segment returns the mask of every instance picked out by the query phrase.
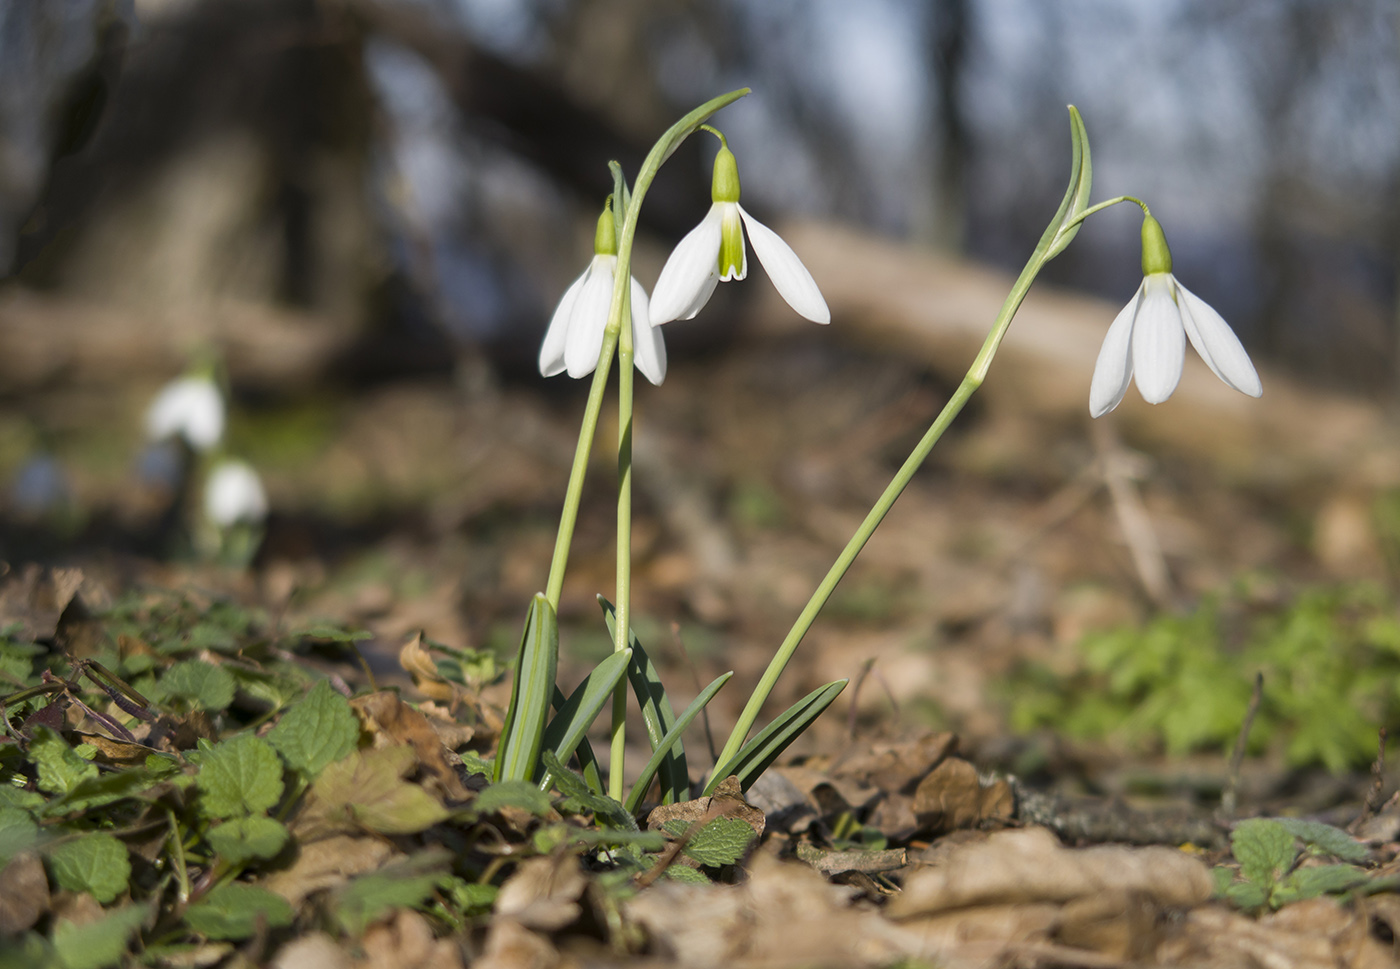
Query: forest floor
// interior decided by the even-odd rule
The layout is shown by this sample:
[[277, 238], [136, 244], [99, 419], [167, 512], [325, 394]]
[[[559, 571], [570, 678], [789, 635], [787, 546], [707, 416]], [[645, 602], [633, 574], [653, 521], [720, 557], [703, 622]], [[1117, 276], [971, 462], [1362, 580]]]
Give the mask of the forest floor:
[[[1139, 453], [1102, 422], [1043, 423], [969, 409], [901, 499], [796, 654], [767, 715], [831, 679], [852, 684], [755, 787], [635, 816], [640, 832], [567, 783], [547, 799], [488, 788], [478, 768], [492, 756], [527, 601], [544, 583], [585, 387], [495, 380], [467, 365], [462, 379], [395, 383], [312, 403], [246, 405], [233, 421], [231, 445], [263, 470], [275, 506], [262, 552], [245, 572], [160, 555], [162, 501], [133, 479], [139, 403], [101, 407], [126, 430], [74, 417], [68, 455], [79, 512], [7, 526], [9, 569], [0, 588], [0, 672], [11, 697], [0, 774], [0, 965], [382, 967], [634, 965], [717, 966], [1378, 966], [1395, 964], [1400, 923], [1400, 815], [1394, 770], [1365, 767], [1396, 716], [1400, 618], [1390, 588], [1385, 496], [1234, 480], [1188, 453]], [[698, 781], [792, 619], [951, 388], [911, 359], [859, 353], [825, 333], [767, 336], [676, 360], [664, 386], [638, 388], [633, 623], [679, 708], [720, 672], [736, 672], [685, 741], [691, 776]], [[613, 596], [612, 420], [606, 409], [561, 604], [561, 684], [567, 692], [611, 647], [595, 596]], [[638, 730], [626, 763], [635, 772], [650, 753]]]

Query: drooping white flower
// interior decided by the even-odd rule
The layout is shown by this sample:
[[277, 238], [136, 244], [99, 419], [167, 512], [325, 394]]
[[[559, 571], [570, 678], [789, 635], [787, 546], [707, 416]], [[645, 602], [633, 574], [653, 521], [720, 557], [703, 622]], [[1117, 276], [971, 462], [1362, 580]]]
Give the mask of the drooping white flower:
[[196, 451], [206, 451], [215, 447], [221, 440], [225, 424], [225, 409], [222, 393], [209, 376], [192, 375], [179, 378], [167, 384], [150, 404], [145, 416], [145, 426], [148, 439], [156, 442], [181, 436]]
[[[540, 351], [539, 366], [542, 375], [548, 377], [567, 370], [570, 377], [581, 378], [590, 375], [597, 366], [611, 305], [618, 259], [614, 217], [610, 207], [604, 207], [595, 235], [595, 254], [587, 269], [565, 291], [550, 322]], [[664, 382], [667, 366], [666, 350], [660, 333], [648, 326], [648, 301], [645, 291], [634, 278], [630, 278], [631, 325], [635, 365], [653, 385]]]
[[259, 524], [268, 514], [268, 500], [259, 477], [251, 466], [241, 460], [223, 460], [213, 468], [206, 483], [204, 495], [204, 510], [208, 521], [222, 529], [239, 523]]
[[1090, 388], [1090, 412], [1095, 419], [1117, 407], [1134, 377], [1144, 400], [1154, 404], [1168, 400], [1178, 385], [1184, 363], [1184, 346], [1187, 338], [1215, 375], [1232, 388], [1252, 397], [1262, 396], [1262, 384], [1243, 346], [1223, 318], [1211, 307], [1180, 284], [1171, 273], [1171, 259], [1159, 222], [1148, 214], [1142, 227], [1144, 280], [1136, 294], [1110, 325], [1097, 360]]
[[830, 311], [813, 278], [792, 249], [775, 232], [752, 217], [739, 203], [740, 188], [735, 158], [721, 137], [722, 146], [714, 161], [711, 208], [700, 224], [683, 238], [670, 255], [653, 290], [650, 311], [651, 326], [659, 326], [672, 320], [693, 318], [708, 301], [719, 282], [747, 277], [745, 230], [760, 261], [780, 295], [802, 316], [820, 324], [830, 323]]

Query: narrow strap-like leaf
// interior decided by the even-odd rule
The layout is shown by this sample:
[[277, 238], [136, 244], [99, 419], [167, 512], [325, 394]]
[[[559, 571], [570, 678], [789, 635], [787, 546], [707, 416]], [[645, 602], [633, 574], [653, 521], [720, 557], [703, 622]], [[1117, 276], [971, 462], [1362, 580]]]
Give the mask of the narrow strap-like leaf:
[[634, 812], [650, 785], [653, 777], [665, 761], [673, 743], [677, 742], [685, 729], [734, 674], [730, 670], [711, 682], [681, 714], [670, 729], [655, 747], [654, 751], [635, 783], [625, 803], [628, 812]]
[[[583, 777], [593, 792], [597, 794], [604, 794], [606, 790], [598, 761], [589, 741], [585, 736], [580, 741], [575, 751]], [[556, 684], [552, 704], [556, 714], [562, 709], [568, 700]]]
[[[662, 788], [662, 803], [669, 804], [689, 799], [689, 775], [683, 744], [678, 736], [673, 744], [661, 748], [662, 739], [674, 728], [676, 718], [658, 672], [633, 631], [629, 629], [628, 642], [634, 656], [626, 672], [642, 713], [643, 722], [652, 751], [664, 751], [658, 772]], [[616, 637], [616, 617], [613, 605], [600, 595], [599, 600], [611, 636]]]
[[733, 775], [738, 777], [741, 788], [746, 790], [772, 763], [834, 700], [849, 682], [845, 678], [825, 685], [804, 697], [775, 719], [757, 735], [740, 749], [733, 760], [716, 768], [704, 792], [708, 796], [724, 777]]
[[517, 658], [511, 700], [505, 720], [495, 764], [495, 781], [529, 779], [534, 776], [556, 679], [558, 651], [558, 627], [554, 611], [543, 594], [535, 594], [529, 608], [520, 652]]
[[1051, 222], [1041, 240], [1040, 246], [1046, 247], [1044, 261], [1052, 259], [1066, 248], [1078, 233], [1080, 226], [1076, 225], [1060, 235], [1060, 228], [1066, 220], [1072, 219], [1087, 209], [1092, 185], [1092, 168], [1088, 138], [1082, 117], [1072, 104], [1069, 108], [1071, 118], [1072, 158], [1070, 181], [1064, 198], [1055, 218]]
[[[604, 706], [625, 674], [630, 657], [630, 650], [612, 654], [599, 663], [570, 696], [544, 732], [542, 748], [552, 750], [561, 762], [566, 762]], [[549, 770], [544, 772], [540, 780], [541, 789], [547, 790], [551, 779]]]

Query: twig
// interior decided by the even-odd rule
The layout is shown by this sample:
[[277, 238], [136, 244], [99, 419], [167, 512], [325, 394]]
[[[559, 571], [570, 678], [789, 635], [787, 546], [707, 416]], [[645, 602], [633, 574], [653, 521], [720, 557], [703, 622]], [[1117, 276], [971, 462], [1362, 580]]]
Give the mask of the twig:
[[1371, 767], [1372, 782], [1364, 799], [1361, 813], [1351, 827], [1356, 827], [1376, 814], [1384, 802], [1385, 751], [1388, 734], [1387, 728], [1381, 726], [1378, 732], [1378, 751], [1377, 756]]
[[[689, 655], [680, 632], [680, 622], [672, 620], [671, 629], [673, 638], [681, 656], [684, 660], [693, 682], [697, 694], [701, 692], [703, 688], [695, 665]], [[709, 718], [708, 705], [700, 713], [704, 732], [710, 756], [710, 762], [713, 766], [717, 760], [717, 752]]]
[[854, 741], [856, 732], [859, 695], [863, 684], [870, 673], [876, 661], [876, 657], [870, 657], [865, 660], [856, 676], [853, 684], [849, 704], [847, 721], [848, 739]]
[[1168, 606], [1172, 598], [1170, 574], [1152, 522], [1134, 483], [1129, 461], [1108, 422], [1096, 420], [1092, 425], [1093, 441], [1100, 458], [1101, 470], [1122, 531], [1140, 581], [1149, 598], [1158, 606]]
[[1246, 751], [1248, 737], [1262, 702], [1263, 673], [1257, 672], [1249, 705], [1231, 755], [1227, 783], [1221, 797], [1220, 812], [1222, 817], [1231, 818], [1235, 815], [1237, 806], [1237, 793], [1243, 761]]

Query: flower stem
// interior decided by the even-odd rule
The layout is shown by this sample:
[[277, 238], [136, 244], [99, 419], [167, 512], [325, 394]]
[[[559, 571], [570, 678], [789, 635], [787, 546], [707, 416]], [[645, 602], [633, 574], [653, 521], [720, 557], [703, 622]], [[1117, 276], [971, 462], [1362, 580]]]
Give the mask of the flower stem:
[[616, 332], [610, 333], [605, 332], [603, 345], [590, 389], [566, 493], [545, 593], [550, 605], [557, 615], [571, 541], [573, 536], [586, 471], [617, 339]]
[[[632, 328], [630, 324], [629, 285], [623, 299], [623, 323], [620, 328], [618, 347], [619, 369], [618, 479], [615, 622], [615, 652], [621, 652], [629, 646], [630, 612], [632, 461], [634, 357]], [[609, 782], [609, 796], [620, 802], [624, 796], [625, 727], [627, 699], [627, 681], [625, 677], [615, 688], [612, 706]]]
[[1010, 291], [985, 342], [957, 389], [881, 495], [831, 567], [796, 620], [746, 704], [707, 781], [706, 788], [717, 778], [721, 778], [744, 744], [761, 708], [799, 644], [839, 583], [900, 495], [948, 427], [982, 383], [1010, 324], [1046, 259], [1050, 239], [1048, 235], [1035, 251]]

